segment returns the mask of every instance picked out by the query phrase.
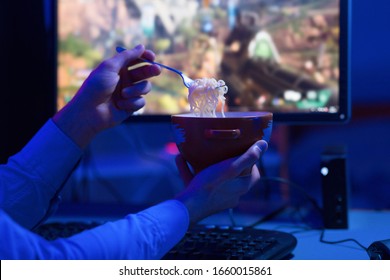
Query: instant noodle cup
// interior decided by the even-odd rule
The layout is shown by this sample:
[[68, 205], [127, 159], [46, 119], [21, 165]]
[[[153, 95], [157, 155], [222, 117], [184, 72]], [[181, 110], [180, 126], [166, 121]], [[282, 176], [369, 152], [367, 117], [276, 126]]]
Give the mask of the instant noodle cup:
[[188, 162], [196, 173], [211, 165], [232, 157], [240, 156], [251, 146], [259, 140], [269, 141], [271, 135], [273, 120], [273, 114], [270, 112], [226, 112], [223, 118], [219, 112], [216, 117], [200, 117], [190, 113], [172, 115], [171, 120], [176, 143], [179, 150], [184, 159]]

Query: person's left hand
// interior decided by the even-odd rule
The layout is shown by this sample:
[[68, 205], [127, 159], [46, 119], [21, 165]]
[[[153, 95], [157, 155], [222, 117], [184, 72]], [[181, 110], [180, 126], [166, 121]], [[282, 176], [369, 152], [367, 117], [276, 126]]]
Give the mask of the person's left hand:
[[[179, 200], [187, 207], [190, 219], [190, 223], [193, 224], [210, 215], [229, 208], [236, 207], [241, 196], [249, 191], [251, 187], [260, 180], [260, 173], [255, 163], [259, 160], [262, 155], [268, 148], [268, 142], [261, 140], [252, 145], [242, 156], [228, 159], [208, 167], [194, 176], [182, 156], [179, 154], [176, 159], [176, 163], [180, 174], [184, 182], [187, 187], [174, 198]], [[245, 171], [252, 170], [249, 174]]]
[[141, 62], [139, 58], [145, 58], [152, 61], [156, 58], [153, 52], [145, 49], [142, 44], [132, 49], [124, 51], [102, 62], [89, 76], [85, 81], [73, 99], [58, 113], [53, 118], [56, 124], [81, 147], [86, 146], [94, 135], [107, 128], [112, 127], [122, 122], [134, 112], [142, 108], [146, 104], [143, 96], [151, 90], [151, 83], [145, 79], [161, 74], [161, 69], [158, 65], [147, 64], [140, 67], [128, 70], [128, 68]]

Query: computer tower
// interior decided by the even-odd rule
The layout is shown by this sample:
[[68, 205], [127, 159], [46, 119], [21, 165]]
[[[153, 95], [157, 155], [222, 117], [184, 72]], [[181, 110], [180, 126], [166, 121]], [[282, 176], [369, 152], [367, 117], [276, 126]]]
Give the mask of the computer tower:
[[347, 159], [346, 147], [342, 146], [336, 146], [334, 147], [326, 147], [321, 154], [321, 169], [320, 169], [322, 180], [322, 191], [323, 213], [324, 227], [330, 229], [344, 229], [348, 228], [348, 197], [349, 187]]

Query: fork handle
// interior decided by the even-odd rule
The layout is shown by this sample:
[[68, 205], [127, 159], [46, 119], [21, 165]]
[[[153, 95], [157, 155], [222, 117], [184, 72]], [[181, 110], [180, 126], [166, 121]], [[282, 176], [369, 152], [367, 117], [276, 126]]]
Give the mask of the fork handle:
[[[141, 60], [148, 63], [157, 65], [161, 67], [165, 68], [178, 74], [180, 75], [184, 74], [182, 72], [174, 68], [172, 68], [163, 64], [153, 61], [143, 58], [138, 58]], [[117, 52], [120, 53], [126, 50], [126, 48], [119, 46], [117, 46], [116, 49]]]
[[184, 74], [182, 72], [174, 68], [172, 68], [166, 65], [153, 61], [151, 61], [147, 59], [143, 58], [138, 58], [141, 60], [148, 63], [157, 65], [161, 67], [165, 68], [178, 74], [180, 75]]

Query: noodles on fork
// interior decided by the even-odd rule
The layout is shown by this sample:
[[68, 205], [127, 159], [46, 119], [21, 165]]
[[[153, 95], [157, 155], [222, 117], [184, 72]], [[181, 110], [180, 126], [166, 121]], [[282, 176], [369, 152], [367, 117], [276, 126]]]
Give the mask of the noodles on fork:
[[228, 89], [223, 80], [218, 81], [213, 78], [209, 79], [205, 78], [194, 80], [189, 89], [188, 101], [189, 101], [191, 112], [200, 117], [216, 117], [216, 109], [220, 100], [222, 104], [221, 114], [225, 118], [224, 111], [225, 97], [223, 96], [227, 93]]

